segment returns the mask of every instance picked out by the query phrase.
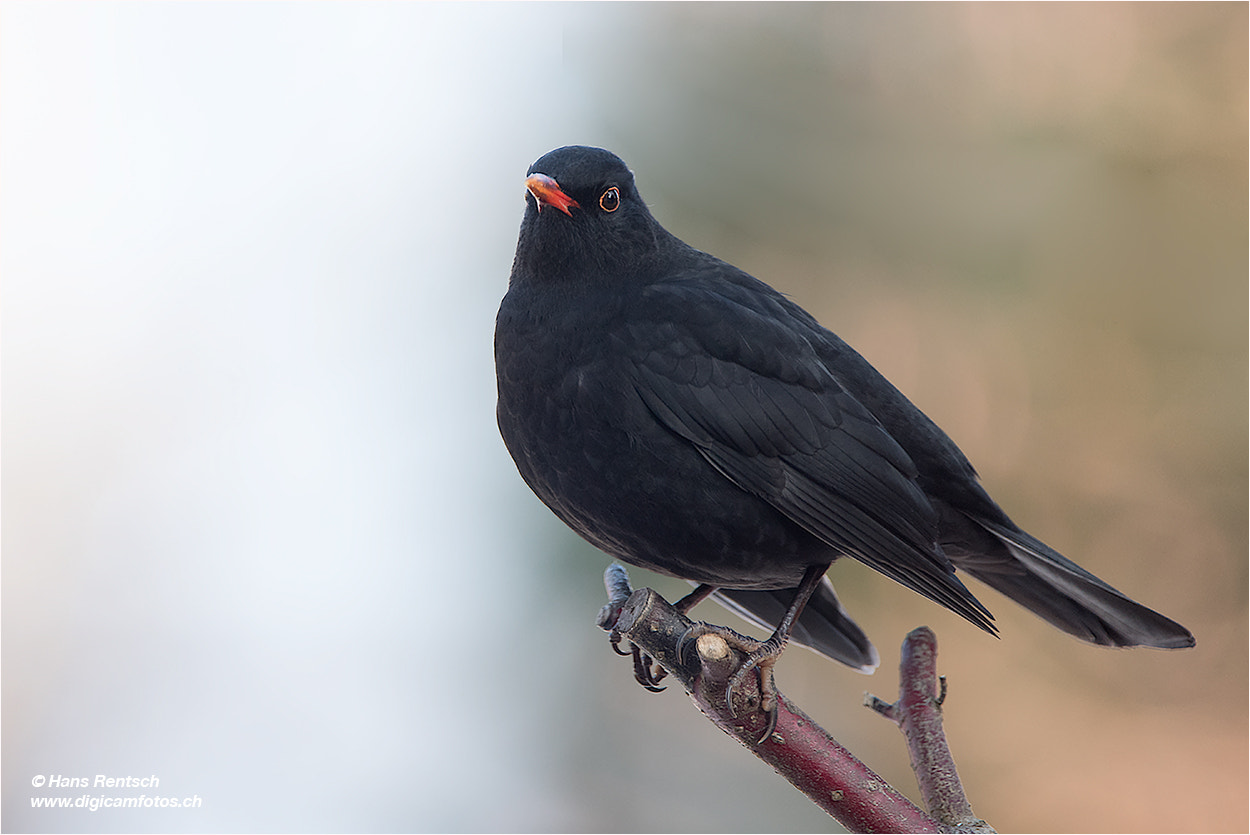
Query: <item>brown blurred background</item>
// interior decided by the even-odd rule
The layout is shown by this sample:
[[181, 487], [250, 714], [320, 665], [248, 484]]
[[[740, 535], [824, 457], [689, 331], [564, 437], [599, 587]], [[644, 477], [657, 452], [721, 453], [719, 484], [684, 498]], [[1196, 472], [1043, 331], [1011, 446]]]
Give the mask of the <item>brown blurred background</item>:
[[[731, 261], [793, 296], [860, 351], [962, 445], [994, 496], [1023, 526], [1136, 598], [1189, 625], [1199, 644], [1190, 652], [1098, 651], [1057, 633], [988, 589], [973, 586], [998, 617], [1003, 639], [995, 642], [858, 565], [836, 565], [831, 573], [844, 602], [883, 652], [882, 670], [867, 680], [795, 650], [778, 670], [780, 686], [871, 765], [915, 796], [905, 753], [894, 729], [856, 706], [864, 689], [893, 698], [899, 640], [916, 624], [935, 627], [950, 688], [946, 726], [975, 810], [996, 826], [1010, 831], [1239, 831], [1247, 828], [1247, 95], [1246, 6], [1242, 4], [859, 4], [626, 6], [565, 33], [565, 56], [585, 77], [587, 101], [663, 223], [686, 241]], [[697, 721], [680, 696], [632, 693], [623, 667], [602, 685], [621, 705], [618, 745], [648, 749], [656, 782], [672, 761], [673, 731], [639, 734], [636, 725], [671, 707], [685, 724]], [[735, 814], [751, 804], [751, 785], [778, 780], [764, 769], [744, 766], [739, 785], [711, 788], [694, 776], [672, 791]], [[777, 814], [754, 817], [743, 829], [820, 826]], [[709, 739], [704, 757], [738, 756], [720, 740]], [[700, 828], [698, 810], [690, 810], [673, 828]], [[598, 792], [615, 781], [577, 770]], [[725, 614], [706, 604], [700, 615], [724, 622]], [[697, 773], [702, 762], [691, 753], [681, 764]], [[622, 827], [658, 825], [626, 815]], [[682, 586], [655, 579], [672, 596]]]

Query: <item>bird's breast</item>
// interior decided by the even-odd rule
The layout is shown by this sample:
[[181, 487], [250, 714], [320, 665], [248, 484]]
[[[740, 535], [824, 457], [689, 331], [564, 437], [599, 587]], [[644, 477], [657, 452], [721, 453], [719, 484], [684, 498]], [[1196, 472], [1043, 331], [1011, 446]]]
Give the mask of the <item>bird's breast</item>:
[[597, 547], [631, 563], [697, 581], [733, 586], [784, 587], [795, 585], [812, 553], [825, 548], [798, 530], [767, 503], [730, 485], [691, 443], [659, 423], [636, 389], [631, 356], [640, 348], [628, 328], [618, 327], [609, 303], [571, 305], [576, 310], [562, 310], [541, 301], [522, 305], [524, 298], [505, 300], [496, 326], [498, 417], [501, 434], [524, 480], [562, 520]]

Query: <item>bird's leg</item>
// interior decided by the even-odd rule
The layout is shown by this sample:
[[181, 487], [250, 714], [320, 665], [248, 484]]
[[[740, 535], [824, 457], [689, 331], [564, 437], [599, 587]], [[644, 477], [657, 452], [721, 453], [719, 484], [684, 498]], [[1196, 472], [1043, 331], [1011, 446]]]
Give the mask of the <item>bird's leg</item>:
[[699, 585], [691, 592], [673, 604], [675, 609], [682, 615], [687, 615], [692, 608], [713, 594], [718, 587], [705, 583]]
[[759, 676], [760, 710], [767, 715], [767, 726], [758, 741], [762, 742], [771, 735], [777, 720], [777, 697], [773, 674], [773, 668], [783, 651], [795, 623], [829, 567], [829, 564], [809, 566], [806, 570], [794, 598], [772, 636], [764, 642], [756, 641], [726, 628], [699, 623], [692, 627], [679, 643], [679, 662], [682, 648], [687, 646], [700, 635], [713, 632], [724, 638], [728, 644], [747, 655], [743, 662], [728, 680], [725, 692], [726, 701], [733, 712], [733, 691], [741, 685], [747, 675], [754, 672]]
[[772, 670], [783, 651], [795, 622], [818, 587], [830, 564], [808, 566], [805, 572], [794, 598], [773, 635], [753, 650], [741, 666], [730, 679], [727, 688], [727, 696], [737, 687], [753, 667], [757, 668], [760, 676], [761, 710], [772, 715], [771, 722], [775, 722], [776, 704], [776, 692], [772, 677]]

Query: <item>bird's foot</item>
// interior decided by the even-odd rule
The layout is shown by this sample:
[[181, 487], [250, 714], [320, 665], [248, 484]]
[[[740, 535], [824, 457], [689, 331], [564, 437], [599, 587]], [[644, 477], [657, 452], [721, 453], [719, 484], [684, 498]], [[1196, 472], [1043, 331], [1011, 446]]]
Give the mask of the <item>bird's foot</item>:
[[[726, 645], [745, 656], [735, 668], [716, 665], [725, 671], [724, 699], [734, 717], [740, 716], [739, 708], [744, 707], [751, 711], [757, 710], [765, 716], [765, 727], [755, 742], [761, 743], [772, 734], [776, 727], [778, 698], [773, 675], [773, 668], [784, 646], [782, 642], [773, 638], [762, 642], [736, 632], [726, 627], [703, 623], [695, 623], [678, 642], [678, 662], [682, 664], [688, 650], [694, 649], [707, 670], [709, 650], [711, 656], [727, 656], [717, 641], [700, 641], [705, 636], [717, 636]], [[743, 692], [743, 686], [752, 674], [757, 675], [758, 699], [751, 692]]]
[[667, 675], [667, 671], [663, 667], [656, 663], [634, 643], [630, 642], [630, 648], [627, 652], [619, 647], [623, 636], [614, 629], [610, 633], [610, 642], [613, 650], [616, 654], [624, 656], [632, 656], [633, 660], [635, 678], [641, 686], [652, 692], [661, 692], [667, 688], [658, 685]]
[[626, 572], [621, 565], [613, 563], [605, 572], [605, 584], [609, 597], [609, 603], [602, 608], [597, 619], [597, 624], [609, 634], [610, 644], [615, 654], [633, 657], [635, 679], [646, 689], [652, 692], [660, 692], [667, 688], [657, 685], [667, 674], [666, 670], [655, 662], [635, 644], [631, 642], [629, 650], [619, 648], [623, 638], [617, 626], [623, 607], [633, 591]]

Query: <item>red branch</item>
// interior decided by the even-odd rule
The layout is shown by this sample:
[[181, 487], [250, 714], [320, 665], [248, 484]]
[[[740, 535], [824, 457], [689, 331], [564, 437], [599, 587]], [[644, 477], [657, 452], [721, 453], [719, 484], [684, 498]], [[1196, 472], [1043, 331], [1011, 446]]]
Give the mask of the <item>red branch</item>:
[[680, 645], [693, 624], [651, 589], [641, 589], [622, 599], [628, 588], [610, 569], [607, 579], [612, 600], [601, 617], [601, 625], [640, 648], [685, 687], [697, 707], [720, 728], [769, 765], [850, 830], [856, 832], [939, 832], [937, 823], [845, 749], [779, 692], [777, 726], [767, 738], [757, 743], [766, 726], [766, 716], [759, 711], [758, 678], [751, 676], [735, 691], [732, 707], [726, 700], [726, 684], [745, 657], [716, 634], [701, 634], [692, 647]]
[[946, 695], [946, 681], [942, 677], [939, 694], [936, 667], [937, 646], [935, 634], [928, 627], [920, 627], [910, 632], [903, 644], [900, 665], [900, 694], [898, 703], [890, 704], [874, 696], [868, 696], [865, 702], [870, 708], [897, 723], [903, 731], [924, 804], [945, 832], [995, 832], [986, 822], [976, 817], [964, 793], [943, 729], [941, 707]]

